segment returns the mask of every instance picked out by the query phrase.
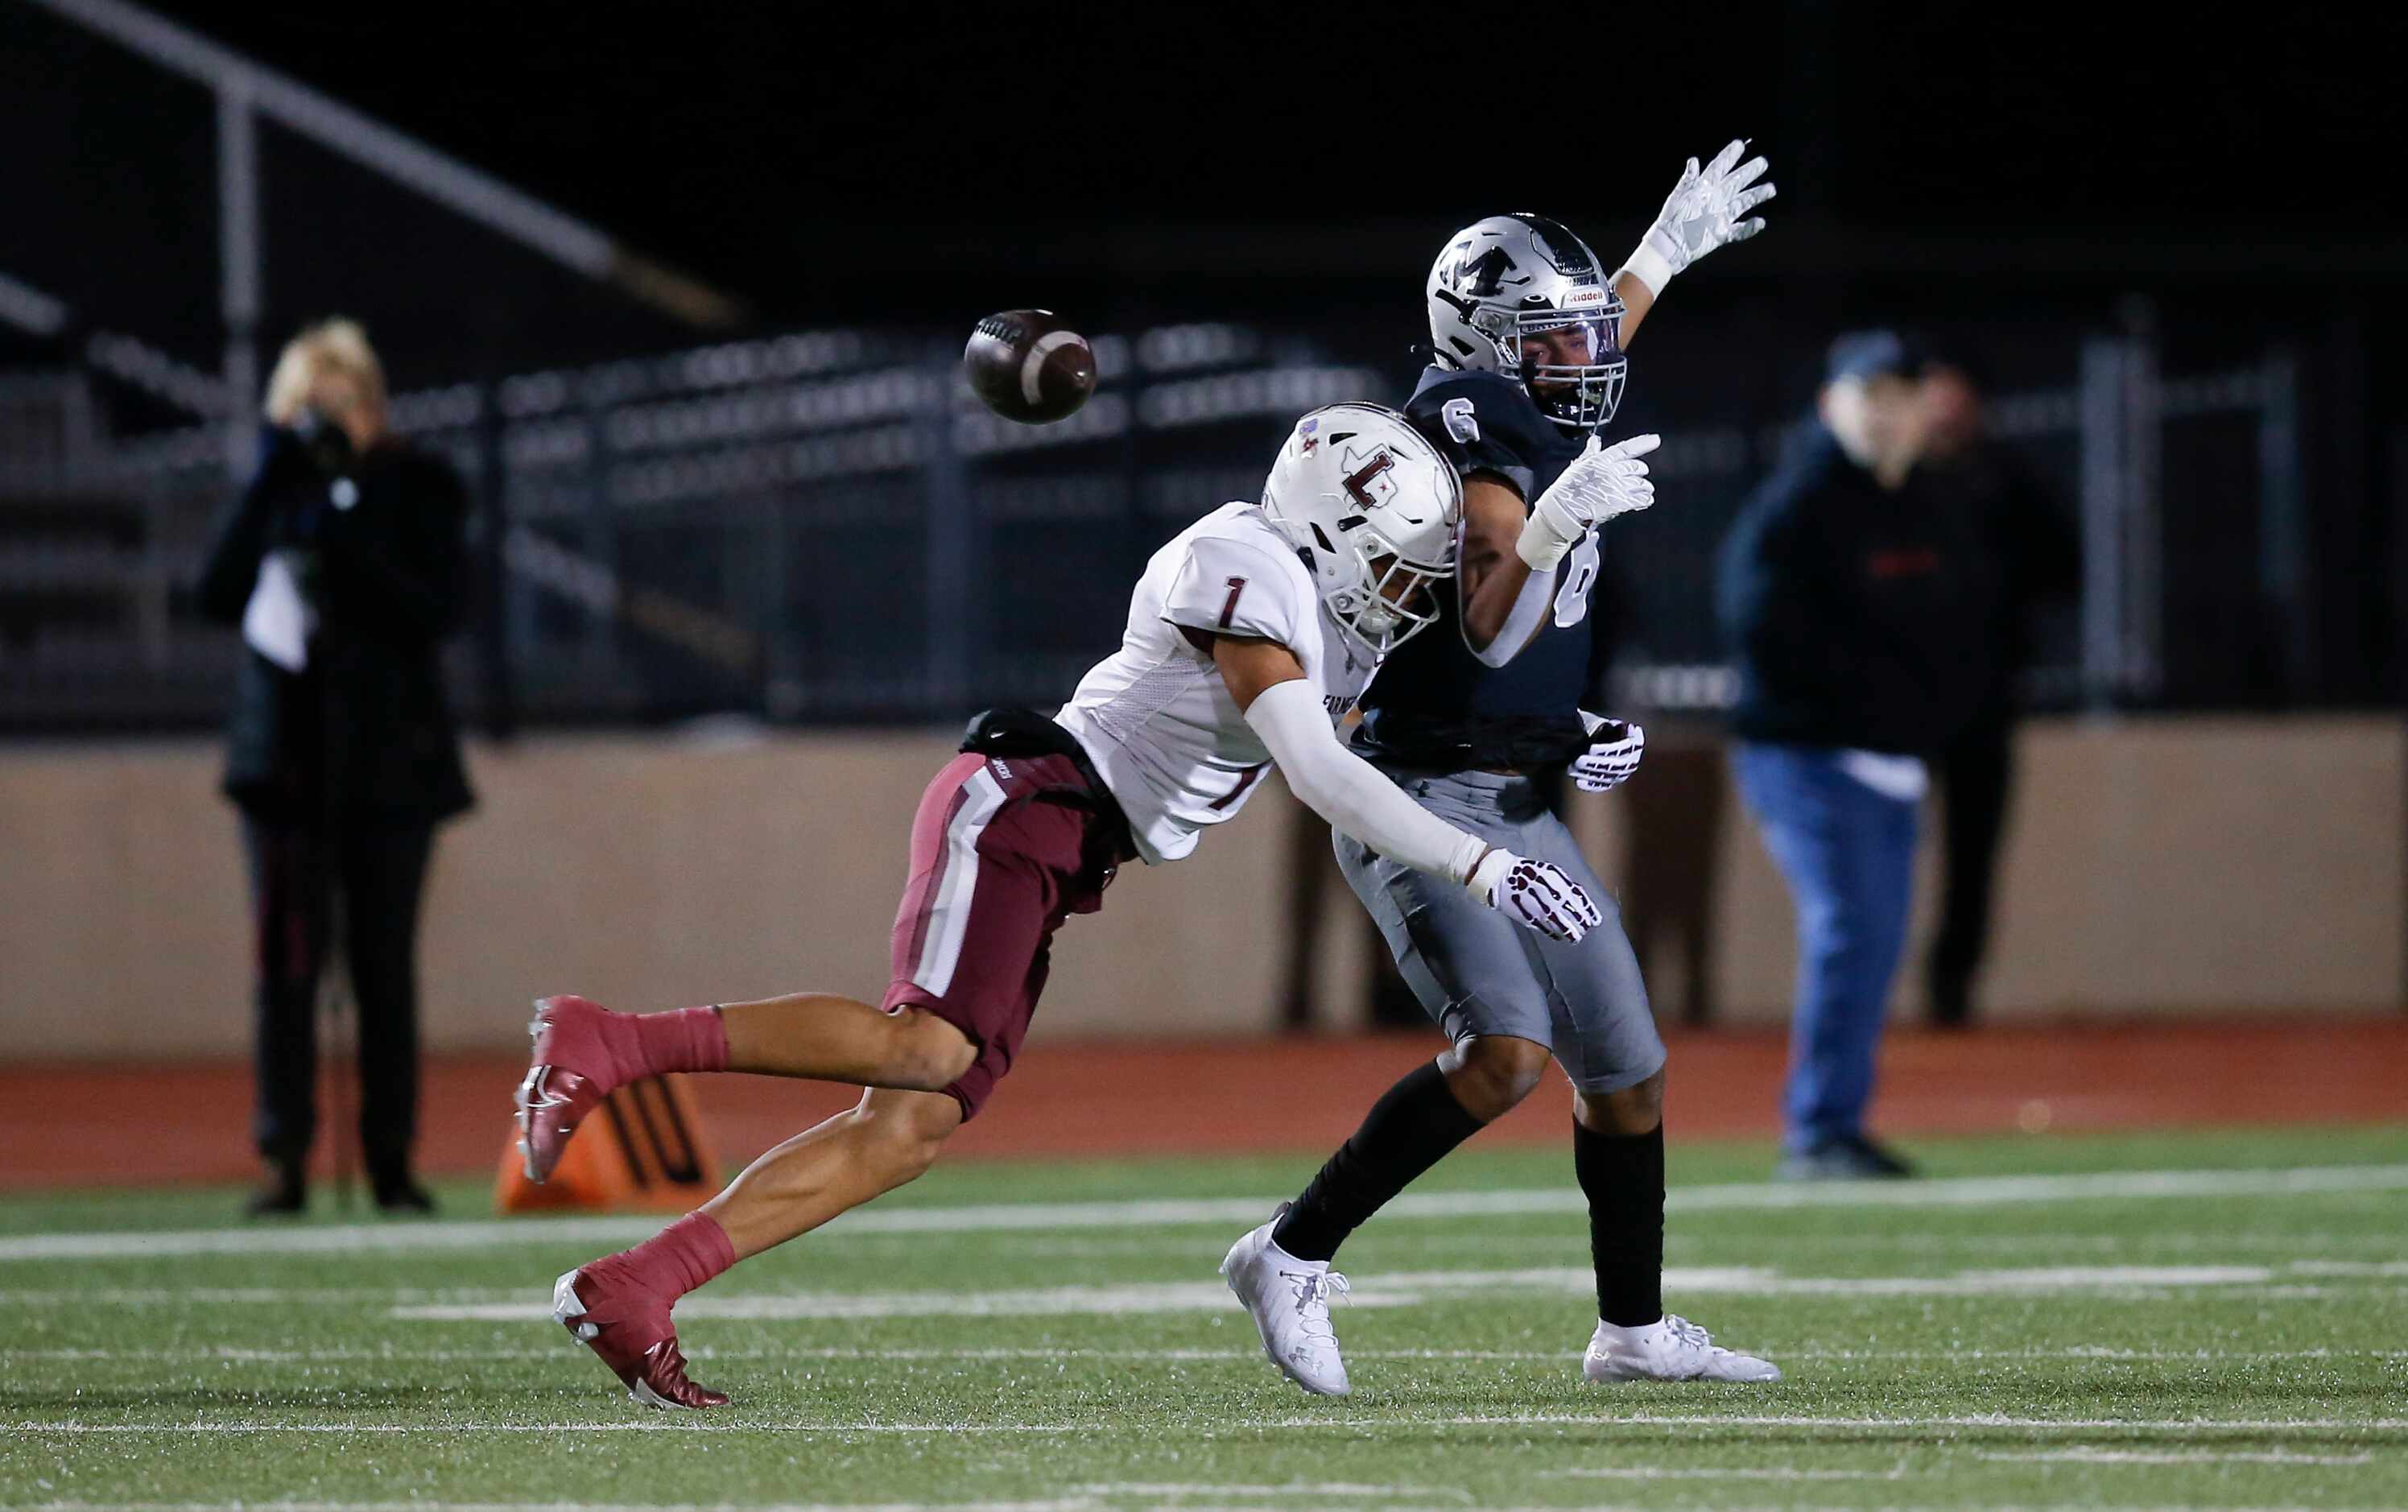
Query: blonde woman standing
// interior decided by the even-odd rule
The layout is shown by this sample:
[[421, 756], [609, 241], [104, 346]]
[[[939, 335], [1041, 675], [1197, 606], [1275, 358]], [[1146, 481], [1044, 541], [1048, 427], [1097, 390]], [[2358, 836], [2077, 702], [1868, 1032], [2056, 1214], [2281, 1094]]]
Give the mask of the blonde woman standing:
[[438, 670], [437, 649], [466, 603], [465, 492], [452, 468], [390, 431], [381, 367], [360, 325], [339, 318], [307, 327], [285, 347], [267, 388], [258, 468], [218, 523], [196, 588], [202, 612], [244, 631], [222, 787], [240, 811], [251, 885], [257, 977], [255, 1138], [269, 1178], [249, 1205], [253, 1215], [295, 1214], [306, 1205], [305, 1162], [315, 1133], [316, 986], [337, 930], [358, 1008], [362, 1149], [374, 1199], [386, 1212], [429, 1212], [432, 1204], [410, 1173], [419, 1085], [414, 935], [435, 825], [472, 805]]

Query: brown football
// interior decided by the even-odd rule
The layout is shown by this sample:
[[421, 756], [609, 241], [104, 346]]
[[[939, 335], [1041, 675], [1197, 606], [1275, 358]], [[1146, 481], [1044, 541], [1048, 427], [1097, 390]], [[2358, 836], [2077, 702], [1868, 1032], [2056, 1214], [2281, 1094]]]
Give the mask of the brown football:
[[990, 315], [977, 324], [964, 353], [964, 369], [973, 391], [994, 412], [1019, 423], [1040, 424], [1058, 421], [1076, 411], [1094, 391], [1096, 381], [1096, 357], [1086, 339], [1045, 310], [1014, 310]]

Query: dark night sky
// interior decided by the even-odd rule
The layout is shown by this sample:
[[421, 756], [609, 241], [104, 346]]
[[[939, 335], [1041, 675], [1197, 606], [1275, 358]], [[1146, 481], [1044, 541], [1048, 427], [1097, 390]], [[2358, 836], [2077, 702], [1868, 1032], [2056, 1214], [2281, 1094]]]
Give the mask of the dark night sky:
[[1374, 7], [892, 7], [862, 6], [199, 6], [178, 0], [164, 9], [774, 308], [810, 295], [781, 288], [792, 267], [827, 268], [832, 229], [871, 212], [949, 238], [1043, 222], [1083, 230], [1117, 223], [1326, 226], [1470, 215], [1500, 204], [1584, 204], [1615, 218], [1644, 218], [1686, 154], [1749, 134], [1771, 155], [1796, 214], [1819, 197], [1846, 223], [2358, 238], [2403, 228], [2395, 159], [2408, 123], [2394, 69], [2408, 26], [2390, 7], [2285, 7], [2245, 29], [2189, 6], [2143, 33], [2120, 34], [2119, 7], [1943, 4], [1671, 7], [1627, 40], [1607, 6]]
[[[1617, 256], [1658, 204], [1684, 157], [1746, 134], [1773, 160], [1775, 232], [1713, 275], [1741, 283], [1845, 272], [1900, 283], [1931, 264], [2080, 276], [2094, 256], [2128, 283], [2205, 260], [2227, 281], [2249, 279], [2261, 253], [2293, 287], [2332, 265], [2397, 291], [2408, 221], [2393, 186], [2408, 118], [2388, 65], [2408, 40], [2408, 20], [2356, 7], [2290, 7], [2275, 24], [2194, 7], [2131, 33], [2140, 7], [1843, 4], [1667, 7], [1625, 34], [1608, 7], [952, 7], [199, 4], [168, 0], [158, 8], [736, 293], [767, 324], [926, 317], [1045, 298], [1094, 298], [1116, 319], [1223, 313], [1289, 295], [1326, 301], [1356, 285], [1415, 293], [1436, 238], [1476, 214], [1520, 207], [1562, 216]], [[0, 201], [45, 208], [1, 267], [201, 355], [209, 347], [215, 249], [207, 99], [188, 87], [161, 159], [157, 76], [0, 0], [0, 70], [16, 67], [22, 109], [49, 111], [13, 168], [0, 154]], [[390, 252], [373, 183], [266, 136], [273, 286], [305, 303]], [[410, 251], [487, 329], [533, 319], [432, 234]], [[565, 322], [627, 340], [579, 307]], [[164, 286], [161, 248], [194, 286]]]

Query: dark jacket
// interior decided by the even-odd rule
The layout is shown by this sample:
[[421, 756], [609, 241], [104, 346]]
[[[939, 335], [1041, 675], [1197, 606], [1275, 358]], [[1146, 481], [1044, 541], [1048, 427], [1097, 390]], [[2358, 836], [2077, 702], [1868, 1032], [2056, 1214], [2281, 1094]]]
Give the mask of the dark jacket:
[[472, 804], [440, 677], [437, 651], [466, 602], [466, 501], [459, 477], [443, 459], [392, 441], [359, 458], [350, 475], [357, 492], [339, 488], [316, 467], [292, 432], [271, 426], [264, 430], [258, 471], [218, 522], [195, 588], [198, 606], [210, 618], [239, 625], [267, 552], [285, 547], [304, 553], [320, 623], [304, 672], [293, 675], [251, 651], [242, 657], [230, 725], [223, 790], [249, 812], [308, 821], [328, 818], [433, 823]]
[[1995, 681], [1992, 664], [2002, 652], [1992, 630], [2004, 590], [2003, 568], [1985, 554], [1960, 510], [1939, 508], [1913, 487], [1886, 493], [1821, 426], [1747, 502], [1720, 553], [1716, 607], [1726, 646], [1741, 680], [1731, 727], [1742, 739], [1919, 754], [1937, 752], [1970, 719]]
[[2012, 714], [2016, 695], [2015, 675], [2032, 661], [2035, 620], [2042, 608], [2071, 602], [2079, 591], [2081, 568], [2079, 527], [2072, 513], [2014, 449], [1988, 436], [1978, 436], [1957, 455], [1917, 464], [1909, 485], [1961, 513], [1987, 560], [1995, 563], [2002, 583], [1989, 631], [1997, 650], [1985, 699], [1986, 716], [1997, 720]]

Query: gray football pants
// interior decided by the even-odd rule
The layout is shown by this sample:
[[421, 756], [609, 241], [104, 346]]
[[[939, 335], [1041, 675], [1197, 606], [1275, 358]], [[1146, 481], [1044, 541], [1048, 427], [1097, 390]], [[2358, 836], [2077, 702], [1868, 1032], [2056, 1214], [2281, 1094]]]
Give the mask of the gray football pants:
[[1587, 891], [1604, 916], [1578, 945], [1553, 942], [1517, 925], [1456, 885], [1381, 857], [1344, 834], [1334, 834], [1337, 857], [1349, 883], [1374, 918], [1405, 979], [1430, 1015], [1455, 1044], [1475, 1035], [1511, 1035], [1547, 1045], [1576, 1087], [1593, 1095], [1621, 1090], [1654, 1075], [1666, 1061], [1640, 970], [1613, 899], [1597, 877], [1565, 826], [1544, 805], [1527, 777], [1475, 771], [1443, 774], [1390, 769], [1387, 774], [1431, 814], [1521, 856], [1558, 865]]

